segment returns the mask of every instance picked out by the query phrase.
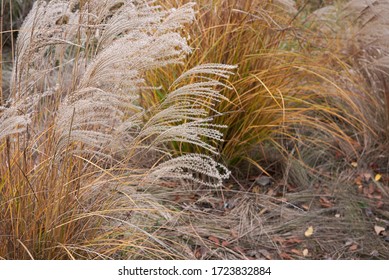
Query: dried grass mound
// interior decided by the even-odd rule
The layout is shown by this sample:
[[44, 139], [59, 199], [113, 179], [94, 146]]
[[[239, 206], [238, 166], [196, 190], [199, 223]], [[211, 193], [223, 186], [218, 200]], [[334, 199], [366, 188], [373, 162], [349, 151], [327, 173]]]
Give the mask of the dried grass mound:
[[[146, 74], [157, 69], [181, 63], [191, 50], [180, 31], [184, 25], [194, 21], [193, 3], [189, 3], [176, 9], [166, 10], [150, 1], [114, 0], [103, 1], [91, 0], [87, 1], [37, 0], [21, 27], [15, 48], [15, 61], [10, 82], [10, 97], [0, 108], [0, 193], [1, 217], [0, 255], [4, 258], [63, 258], [110, 257], [119, 249], [111, 249], [109, 238], [100, 245], [101, 224], [110, 225], [106, 214], [120, 211], [112, 208], [114, 204], [107, 204], [101, 194], [107, 194], [104, 190], [124, 185], [135, 188], [157, 186], [167, 181], [190, 182], [218, 188], [229, 175], [229, 171], [210, 156], [199, 154], [178, 155], [170, 150], [169, 142], [177, 142], [200, 146], [214, 154], [218, 154], [212, 143], [223, 140], [219, 129], [224, 126], [212, 124], [213, 118], [206, 111], [213, 108], [215, 116], [221, 114], [213, 107], [224, 98], [218, 91], [225, 86], [219, 79], [226, 79], [232, 74], [233, 66], [211, 63], [197, 66], [181, 74], [169, 88], [170, 94], [157, 105], [145, 108], [142, 100], [158, 86], [147, 83]], [[133, 226], [139, 234], [149, 237], [141, 227]]]

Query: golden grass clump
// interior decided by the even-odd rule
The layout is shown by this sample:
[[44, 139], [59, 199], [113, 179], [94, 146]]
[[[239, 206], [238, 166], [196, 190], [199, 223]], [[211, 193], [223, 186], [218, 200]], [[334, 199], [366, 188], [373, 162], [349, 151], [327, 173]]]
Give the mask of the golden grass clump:
[[[324, 160], [335, 156], [350, 160], [357, 157], [361, 149], [357, 140], [364, 132], [365, 119], [359, 103], [360, 97], [353, 87], [358, 87], [358, 77], [353, 77], [351, 67], [341, 60], [337, 52], [324, 49], [319, 34], [313, 30], [306, 29], [298, 16], [301, 11], [297, 11], [293, 5], [288, 7], [288, 1], [228, 1], [220, 0], [211, 2], [198, 1], [199, 11], [198, 20], [192, 25], [190, 45], [194, 50], [185, 65], [177, 67], [176, 72], [162, 70], [150, 78], [163, 87], [155, 92], [155, 103], [166, 94], [167, 84], [183, 71], [199, 63], [218, 61], [228, 64], [238, 65], [238, 73], [229, 80], [229, 86], [234, 90], [224, 90], [223, 94], [229, 99], [221, 102], [217, 109], [224, 114], [216, 118], [217, 123], [228, 126], [224, 131], [226, 141], [219, 144], [221, 154], [231, 167], [245, 160], [250, 162], [266, 173], [263, 167], [258, 163], [262, 160], [270, 162], [280, 161], [286, 155], [299, 157], [299, 150], [305, 147], [319, 147]], [[194, 149], [178, 143], [174, 148], [179, 151]], [[167, 1], [172, 6], [178, 1]]]

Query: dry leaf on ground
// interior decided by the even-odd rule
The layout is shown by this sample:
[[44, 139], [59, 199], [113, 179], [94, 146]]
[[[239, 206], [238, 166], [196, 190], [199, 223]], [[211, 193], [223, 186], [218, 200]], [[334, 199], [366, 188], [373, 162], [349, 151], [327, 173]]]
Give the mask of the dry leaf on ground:
[[314, 230], [312, 226], [309, 226], [307, 230], [306, 230], [304, 234], [307, 238], [308, 237], [312, 236]]
[[381, 235], [380, 234], [385, 231], [385, 228], [380, 226], [375, 225], [374, 228], [375, 231], [377, 235]]
[[304, 257], [308, 256], [309, 251], [307, 251], [309, 250], [305, 248], [302, 252]]
[[329, 208], [333, 207], [333, 203], [331, 201], [324, 197], [320, 197], [320, 203], [323, 208]]
[[374, 179], [377, 183], [382, 177], [382, 175], [380, 174], [376, 174]]

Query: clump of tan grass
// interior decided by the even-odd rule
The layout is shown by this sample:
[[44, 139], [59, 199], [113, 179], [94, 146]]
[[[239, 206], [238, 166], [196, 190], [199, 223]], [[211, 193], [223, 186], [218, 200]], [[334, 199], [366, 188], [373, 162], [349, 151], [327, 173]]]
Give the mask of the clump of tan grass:
[[389, 22], [387, 16], [389, 12], [389, 4], [385, 1], [350, 1], [345, 7], [344, 16], [350, 24], [349, 30], [352, 35], [353, 47], [351, 50], [354, 60], [355, 67], [362, 73], [366, 81], [368, 90], [371, 90], [377, 100], [375, 108], [376, 114], [372, 114], [371, 119], [374, 118], [377, 120], [371, 120], [370, 124], [377, 132], [382, 140], [388, 141], [389, 131], [389, 89], [386, 81], [389, 74], [388, 63], [389, 52], [388, 37], [388, 28]]
[[388, 73], [386, 60], [387, 54], [386, 30], [387, 22], [388, 6], [386, 1], [373, 1], [353, 0], [351, 1], [340, 1], [336, 4], [318, 10], [307, 18], [306, 22], [311, 28], [320, 33], [322, 48], [327, 49], [336, 54], [347, 66], [350, 70], [349, 75], [356, 83], [350, 83], [343, 79], [338, 81], [342, 86], [355, 93], [354, 101], [358, 106], [364, 118], [365, 131], [357, 140], [363, 148], [363, 154], [387, 152], [388, 130], [389, 111], [386, 81]]
[[[0, 256], [6, 259], [133, 258], [141, 255], [146, 258], [166, 258], [179, 257], [179, 252], [173, 251], [154, 235], [156, 219], [167, 220], [171, 218], [168, 211], [156, 201], [135, 194], [139, 191], [168, 182], [191, 182], [218, 188], [229, 175], [229, 170], [209, 156], [197, 153], [174, 155], [167, 144], [172, 141], [190, 143], [217, 154], [212, 141], [222, 141], [222, 135], [218, 130], [224, 126], [212, 124], [213, 118], [205, 110], [212, 109], [216, 116], [220, 114], [214, 107], [224, 97], [218, 93], [225, 86], [218, 78], [227, 79], [233, 72], [234, 66], [210, 63], [196, 66], [177, 77], [165, 99], [152, 107], [144, 108], [141, 100], [155, 88], [145, 78], [147, 73], [157, 68], [180, 64], [191, 50], [178, 30], [194, 20], [193, 4], [189, 3], [176, 9], [164, 9], [150, 1], [94, 1], [41, 1], [37, 0], [23, 24], [14, 49], [15, 60], [10, 85], [10, 96], [0, 109], [0, 213], [1, 217]], [[126, 187], [134, 191], [117, 190]]]

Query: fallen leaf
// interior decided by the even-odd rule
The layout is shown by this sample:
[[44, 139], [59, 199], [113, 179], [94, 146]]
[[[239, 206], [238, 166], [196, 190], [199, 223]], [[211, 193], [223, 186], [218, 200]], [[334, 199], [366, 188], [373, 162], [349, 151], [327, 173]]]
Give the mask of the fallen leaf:
[[307, 251], [309, 250], [305, 248], [302, 252], [304, 257], [308, 256], [309, 251]]
[[202, 256], [201, 249], [197, 249], [194, 251], [194, 255], [197, 260], [202, 258]]
[[353, 162], [352, 161], [351, 166], [355, 168], [358, 167], [358, 163], [357, 162]]
[[207, 249], [207, 248], [202, 246], [198, 246], [194, 251], [194, 255], [196, 259], [201, 259], [206, 255]]
[[309, 206], [306, 204], [302, 204], [301, 206], [304, 210], [308, 211], [309, 210]]
[[209, 240], [213, 242], [217, 245], [219, 246], [220, 244], [220, 242], [218, 238], [214, 236], [212, 236], [212, 235], [208, 237]]
[[226, 247], [230, 245], [231, 244], [227, 241], [226, 240], [222, 241], [221, 245], [224, 247]]
[[321, 206], [324, 208], [329, 208], [333, 207], [333, 203], [326, 198], [324, 197], [320, 197], [319, 201], [320, 201]]
[[380, 226], [375, 225], [374, 228], [375, 231], [377, 235], [381, 235], [380, 234], [385, 231], [385, 228]]
[[306, 230], [304, 234], [307, 238], [308, 237], [312, 236], [314, 230], [312, 226], [309, 226], [307, 230]]
[[380, 174], [376, 174], [374, 179], [377, 183], [382, 177], [382, 175]]

